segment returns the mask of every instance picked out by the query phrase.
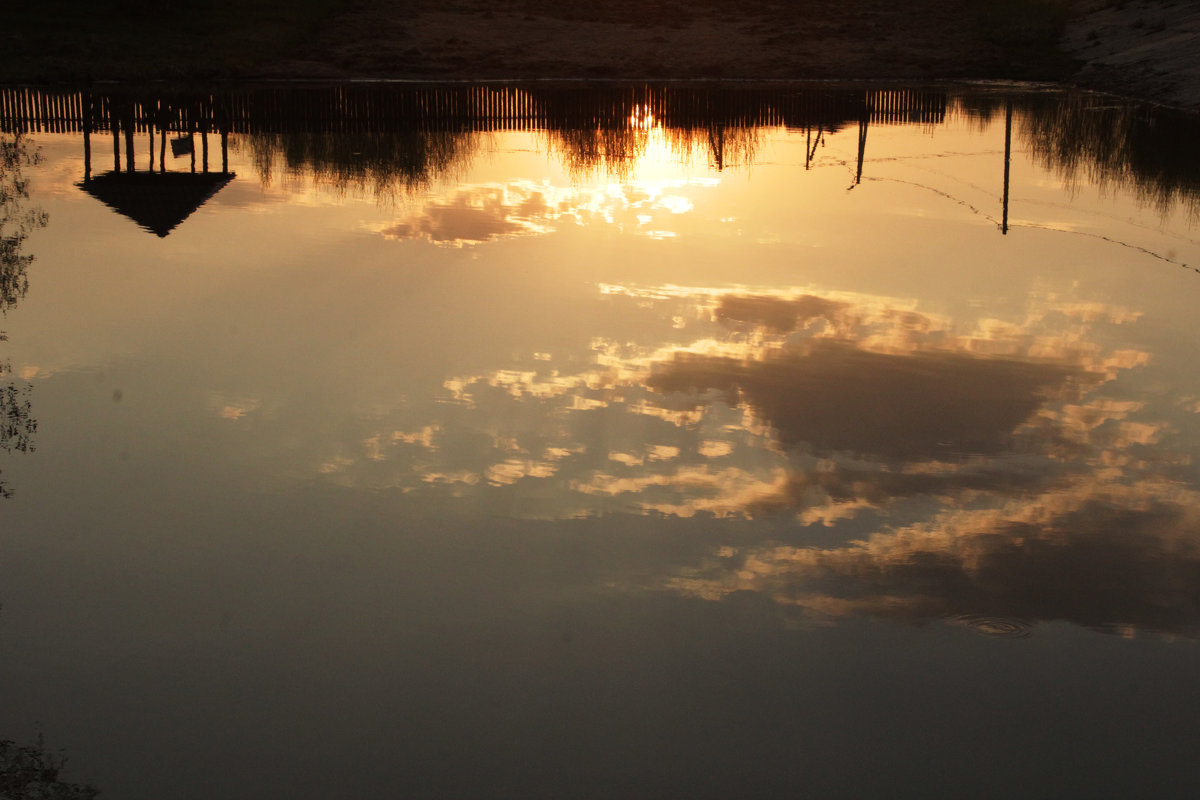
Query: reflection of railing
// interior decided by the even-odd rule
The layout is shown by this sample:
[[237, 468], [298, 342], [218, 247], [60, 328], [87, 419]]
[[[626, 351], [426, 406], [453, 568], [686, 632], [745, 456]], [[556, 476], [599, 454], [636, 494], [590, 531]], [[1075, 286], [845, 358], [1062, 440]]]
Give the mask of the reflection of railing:
[[184, 102], [175, 103], [157, 98], [150, 100], [135, 99], [125, 96], [19, 88], [0, 89], [0, 130], [57, 133], [82, 133], [89, 122], [94, 130], [130, 124], [135, 132], [165, 128], [169, 123], [171, 130], [216, 130], [227, 123], [229, 107], [217, 97], [210, 95], [189, 96]]
[[262, 87], [212, 94], [146, 99], [120, 92], [91, 94], [26, 88], [0, 88], [0, 129], [66, 133], [83, 131], [90, 103], [93, 130], [112, 126], [113, 120], [132, 121], [134, 131], [226, 128], [230, 133], [297, 132], [325, 133], [386, 131], [399, 125], [451, 130], [540, 129], [566, 127], [616, 127], [626, 125], [634, 111], [648, 112], [664, 126], [836, 126], [853, 120], [882, 124], [942, 122], [947, 101], [943, 92], [914, 89], [890, 90], [789, 87], [684, 86], [585, 86], [487, 85], [413, 86], [378, 84], [310, 87]]

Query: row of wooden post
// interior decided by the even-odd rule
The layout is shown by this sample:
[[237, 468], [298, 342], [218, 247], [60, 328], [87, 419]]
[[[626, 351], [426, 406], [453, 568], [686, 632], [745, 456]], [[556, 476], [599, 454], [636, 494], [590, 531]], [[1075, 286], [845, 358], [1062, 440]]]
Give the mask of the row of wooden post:
[[800, 128], [862, 118], [874, 123], [937, 123], [945, 118], [946, 95], [916, 90], [848, 91], [776, 88], [767, 90], [715, 89], [700, 87], [635, 87], [615, 89], [463, 85], [447, 87], [341, 86], [312, 89], [268, 88], [190, 99], [171, 107], [160, 100], [144, 103], [117, 95], [59, 92], [29, 88], [0, 88], [0, 129], [61, 133], [80, 132], [89, 117], [98, 124], [120, 115], [138, 133], [154, 128], [225, 128], [231, 133], [385, 131], [397, 125], [473, 130], [622, 126], [638, 111], [651, 114], [666, 127], [680, 127], [785, 125]]

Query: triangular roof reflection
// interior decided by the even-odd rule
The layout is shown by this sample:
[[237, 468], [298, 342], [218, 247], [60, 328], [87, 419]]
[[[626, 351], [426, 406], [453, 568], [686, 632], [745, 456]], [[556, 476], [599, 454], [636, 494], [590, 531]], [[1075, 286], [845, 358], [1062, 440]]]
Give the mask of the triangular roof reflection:
[[230, 172], [209, 173], [133, 172], [110, 171], [75, 184], [80, 188], [114, 210], [132, 220], [144, 229], [162, 237], [167, 235], [236, 176]]

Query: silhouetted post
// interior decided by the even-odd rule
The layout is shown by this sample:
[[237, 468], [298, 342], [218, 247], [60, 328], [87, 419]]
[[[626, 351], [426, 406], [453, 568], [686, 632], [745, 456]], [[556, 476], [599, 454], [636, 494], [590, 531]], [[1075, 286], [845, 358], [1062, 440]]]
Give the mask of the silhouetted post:
[[207, 134], [208, 134], [207, 122], [205, 122], [202, 132], [202, 172], [207, 173], [209, 169], [209, 155]]
[[120, 132], [118, 119], [113, 113], [110, 100], [110, 125], [113, 135], [113, 168], [114, 172], [120, 172], [121, 168], [120, 157]]
[[227, 173], [228, 171], [228, 151], [227, 147], [228, 141], [228, 132], [227, 127], [224, 127], [221, 132], [222, 169], [222, 172]]
[[90, 136], [93, 122], [92, 117], [92, 102], [90, 94], [85, 94], [82, 99], [83, 105], [83, 122], [85, 173], [84, 178], [85, 183], [91, 179], [91, 147]]
[[806, 147], [806, 170], [810, 169], [811, 162], [815, 157], [816, 150], [820, 144], [823, 136], [823, 129], [821, 125], [818, 125], [815, 139], [812, 138], [812, 126], [808, 127], [809, 146]]
[[131, 106], [126, 121], [125, 139], [126, 145], [126, 167], [128, 172], [133, 172], [135, 168], [134, 119], [132, 107]]
[[1004, 162], [1003, 194], [1002, 201], [1002, 234], [1006, 236], [1008, 226], [1011, 150], [1012, 106], [1011, 97], [1006, 102]]
[[714, 139], [712, 126], [710, 123], [709, 132], [709, 141], [717, 171], [723, 171], [724, 164], [723, 157], [724, 131], [723, 127], [718, 128], [716, 137]]
[[867, 136], [869, 110], [864, 110], [859, 122], [859, 130], [857, 160], [857, 167], [855, 181], [855, 185], [858, 185], [861, 181]]
[[152, 122], [148, 124], [149, 154], [149, 171], [153, 172], [154, 168], [154, 123]]

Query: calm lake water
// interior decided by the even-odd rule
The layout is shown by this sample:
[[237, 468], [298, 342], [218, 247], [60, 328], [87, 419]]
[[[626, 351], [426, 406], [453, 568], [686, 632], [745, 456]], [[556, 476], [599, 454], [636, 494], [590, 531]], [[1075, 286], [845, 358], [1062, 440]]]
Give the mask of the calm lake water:
[[0, 736], [65, 752], [70, 780], [93, 782], [107, 798], [1194, 797], [1200, 786], [1200, 170], [1198, 123], [1094, 97], [1008, 87], [887, 90], [861, 86], [578, 87], [550, 85], [266, 88], [197, 97], [0, 91], [2, 273], [0, 575]]

